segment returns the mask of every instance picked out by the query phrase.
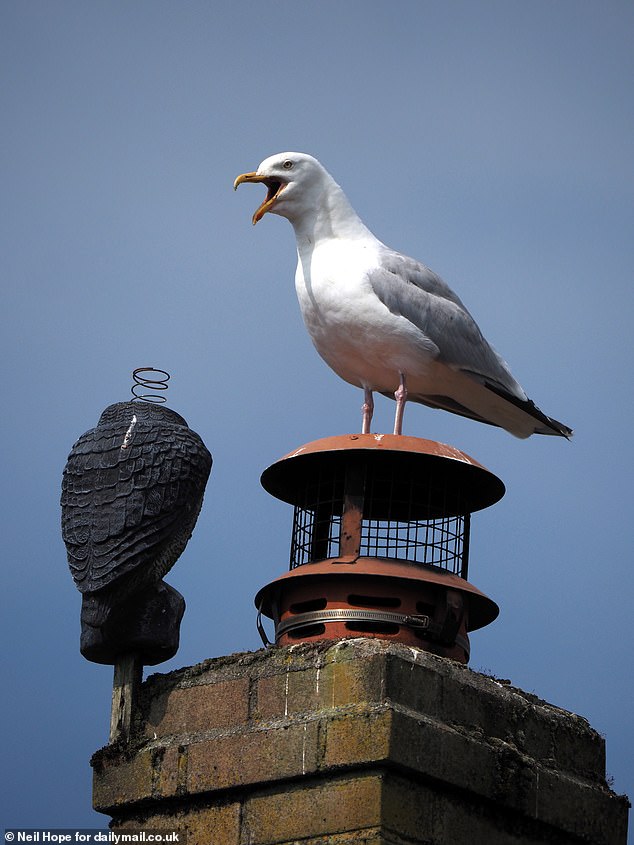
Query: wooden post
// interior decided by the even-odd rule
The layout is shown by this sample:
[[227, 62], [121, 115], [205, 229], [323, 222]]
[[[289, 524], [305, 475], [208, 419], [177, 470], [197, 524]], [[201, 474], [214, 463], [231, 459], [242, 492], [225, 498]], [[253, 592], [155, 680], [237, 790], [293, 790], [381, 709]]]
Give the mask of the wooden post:
[[142, 679], [143, 665], [139, 656], [135, 653], [120, 655], [114, 665], [114, 672], [111, 717], [109, 742], [111, 744], [121, 740], [128, 741], [130, 737], [132, 722], [137, 701], [138, 692]]

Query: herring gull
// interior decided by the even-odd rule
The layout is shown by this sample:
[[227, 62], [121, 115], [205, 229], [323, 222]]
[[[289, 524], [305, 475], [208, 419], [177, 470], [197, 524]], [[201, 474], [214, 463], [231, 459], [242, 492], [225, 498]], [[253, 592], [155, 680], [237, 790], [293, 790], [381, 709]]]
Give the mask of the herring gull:
[[254, 225], [268, 212], [288, 218], [296, 234], [298, 261], [295, 282], [303, 319], [318, 353], [342, 379], [364, 390], [362, 433], [369, 433], [374, 406], [373, 391], [396, 399], [394, 434], [401, 434], [405, 401], [414, 401], [505, 429], [521, 439], [535, 433], [571, 437], [573, 430], [544, 414], [528, 397], [498, 353], [490, 346], [463, 303], [442, 279], [423, 264], [386, 246], [369, 231], [352, 207], [340, 186], [314, 157], [303, 153], [285, 152], [264, 159], [256, 171], [237, 176], [234, 189], [243, 183], [265, 183], [268, 195], [252, 217]]

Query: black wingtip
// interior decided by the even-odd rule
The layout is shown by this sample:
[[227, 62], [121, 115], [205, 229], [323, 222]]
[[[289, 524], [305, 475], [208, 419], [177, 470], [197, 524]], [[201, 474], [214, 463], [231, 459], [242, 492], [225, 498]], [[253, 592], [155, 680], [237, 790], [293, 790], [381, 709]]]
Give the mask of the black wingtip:
[[545, 415], [535, 404], [532, 400], [528, 399], [524, 400], [518, 398], [489, 382], [485, 382], [485, 387], [491, 391], [522, 410], [529, 415], [542, 424], [542, 428], [536, 428], [535, 433], [546, 435], [562, 436], [568, 440], [572, 439], [574, 433], [573, 429], [558, 421]]

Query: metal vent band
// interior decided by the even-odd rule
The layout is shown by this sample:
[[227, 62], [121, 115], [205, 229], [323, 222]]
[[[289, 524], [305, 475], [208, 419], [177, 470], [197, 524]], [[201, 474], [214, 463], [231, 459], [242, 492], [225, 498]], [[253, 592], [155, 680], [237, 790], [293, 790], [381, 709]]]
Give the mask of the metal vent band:
[[[280, 622], [276, 628], [276, 639], [292, 630], [313, 624], [354, 621], [369, 622], [381, 622], [394, 624], [429, 633], [430, 639], [439, 639], [441, 627], [438, 623], [434, 623], [427, 614], [407, 614], [385, 611], [361, 610], [340, 608], [315, 611], [295, 615]], [[469, 655], [470, 647], [468, 640], [460, 635], [456, 635], [454, 642]]]
[[309, 612], [295, 615], [279, 623], [276, 632], [278, 636], [295, 628], [318, 623], [342, 621], [366, 621], [391, 623], [425, 630], [429, 629], [432, 623], [428, 615], [409, 615], [395, 612], [347, 609], [329, 609]]

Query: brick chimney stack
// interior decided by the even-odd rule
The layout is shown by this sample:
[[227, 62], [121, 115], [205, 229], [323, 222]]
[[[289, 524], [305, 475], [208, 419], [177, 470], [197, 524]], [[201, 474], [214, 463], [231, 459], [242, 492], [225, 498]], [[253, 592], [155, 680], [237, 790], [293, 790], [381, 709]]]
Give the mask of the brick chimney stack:
[[187, 833], [187, 845], [264, 845], [302, 843], [335, 845], [423, 843], [437, 845], [574, 845], [626, 845], [628, 799], [615, 795], [605, 783], [605, 741], [581, 718], [546, 703], [501, 681], [476, 673], [461, 664], [403, 644], [366, 638], [301, 644], [224, 657], [146, 680], [131, 742], [126, 747], [108, 746], [94, 755], [94, 808], [112, 816], [115, 831], [177, 828]]

